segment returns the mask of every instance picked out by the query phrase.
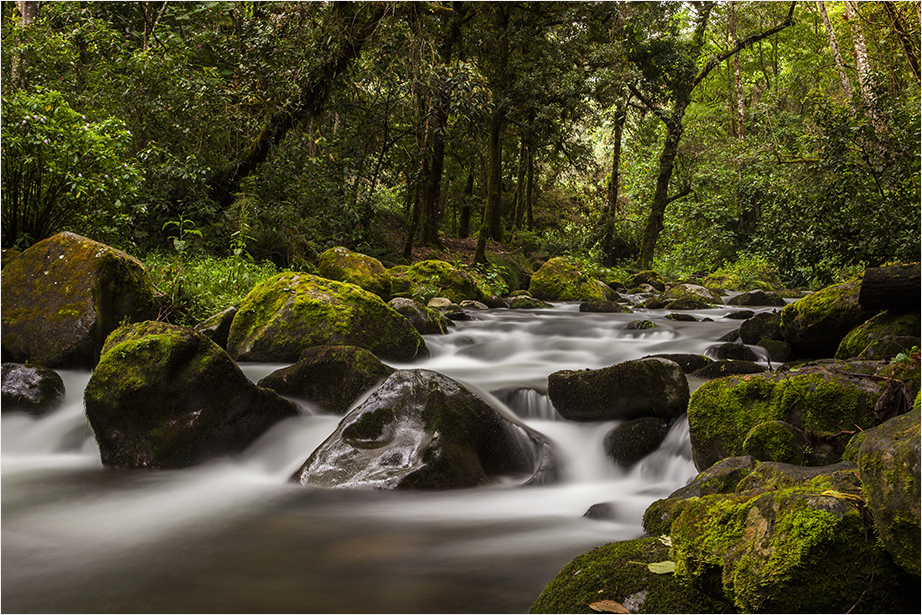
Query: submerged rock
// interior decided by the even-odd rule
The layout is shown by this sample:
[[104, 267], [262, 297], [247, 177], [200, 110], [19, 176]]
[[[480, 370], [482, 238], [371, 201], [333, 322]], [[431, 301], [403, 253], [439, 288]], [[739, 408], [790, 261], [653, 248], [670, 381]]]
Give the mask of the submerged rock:
[[144, 265], [126, 253], [69, 232], [63, 232], [33, 245], [2, 270], [3, 315], [2, 322], [2, 352], [4, 361], [59, 367], [91, 368], [97, 361], [107, 335], [124, 321], [145, 320], [157, 316], [160, 298]]
[[257, 285], [242, 302], [232, 324], [228, 341], [228, 352], [236, 361], [295, 362], [305, 348], [321, 345], [350, 345], [365, 348], [384, 360], [407, 361], [428, 356], [428, 347], [407, 319], [390, 308], [377, 296], [354, 285], [301, 273], [285, 272]]
[[52, 369], [46, 367], [13, 363], [2, 363], [2, 413], [19, 412], [37, 417], [42, 416], [60, 407], [64, 400], [65, 392], [65, 385], [60, 375]]
[[644, 417], [676, 418], [686, 411], [689, 398], [688, 382], [678, 363], [658, 358], [639, 359], [596, 370], [568, 371], [555, 372], [548, 377], [548, 396], [559, 413], [567, 419], [582, 421], [615, 420], [629, 420]]
[[370, 351], [352, 346], [317, 346], [305, 350], [297, 363], [273, 372], [259, 381], [258, 386], [273, 390], [283, 396], [300, 398], [316, 404], [333, 414], [343, 415], [361, 395], [382, 382], [396, 370], [381, 363]]
[[557, 463], [554, 451], [542, 437], [524, 427], [505, 418], [481, 399], [456, 382], [440, 374], [426, 370], [408, 370], [395, 372], [359, 406], [346, 416], [332, 435], [314, 451], [293, 478], [298, 483], [323, 487], [397, 489], [443, 489], [472, 487], [489, 484], [503, 477], [515, 477], [524, 482], [538, 483], [555, 480]]
[[623, 467], [630, 467], [657, 449], [666, 437], [673, 422], [665, 419], [653, 417], [643, 417], [623, 423], [611, 430], [606, 436], [604, 442], [604, 447], [608, 457]]
[[224, 351], [212, 341], [191, 329], [155, 322], [144, 322], [121, 327], [111, 334], [84, 392], [86, 416], [95, 434], [103, 465], [130, 468], [183, 468], [223, 455], [240, 452], [275, 423], [298, 414], [298, 408], [272, 391], [256, 387]]

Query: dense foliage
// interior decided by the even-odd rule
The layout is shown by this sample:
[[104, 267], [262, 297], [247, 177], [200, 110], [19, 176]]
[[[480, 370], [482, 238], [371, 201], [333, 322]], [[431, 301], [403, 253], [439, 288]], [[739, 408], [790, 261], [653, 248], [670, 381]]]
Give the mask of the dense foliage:
[[[198, 258], [210, 256], [241, 273], [269, 267], [309, 268], [321, 251], [340, 244], [396, 265], [418, 245], [442, 248], [444, 238], [494, 239], [535, 258], [568, 253], [591, 263], [631, 267], [652, 244], [654, 269], [676, 278], [738, 268], [738, 262], [773, 268], [787, 285], [827, 284], [852, 268], [918, 258], [920, 246], [919, 10], [914, 2], [855, 3], [852, 19], [843, 2], [595, 3], [522, 2], [342, 3], [234, 2], [42, 3], [35, 18], [24, 20], [16, 2], [2, 5], [2, 246], [22, 248], [61, 229], [73, 230], [141, 255], [171, 254], [170, 284]], [[650, 213], [665, 201], [663, 219], [651, 238]], [[832, 42], [847, 60], [838, 69]], [[620, 165], [612, 184], [613, 150]]]

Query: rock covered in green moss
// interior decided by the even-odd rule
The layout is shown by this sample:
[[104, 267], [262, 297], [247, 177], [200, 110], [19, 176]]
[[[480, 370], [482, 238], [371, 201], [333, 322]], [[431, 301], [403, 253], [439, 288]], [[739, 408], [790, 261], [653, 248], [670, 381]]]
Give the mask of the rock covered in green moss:
[[624, 330], [632, 331], [637, 330], [645, 330], [659, 327], [659, 325], [654, 322], [650, 320], [638, 320], [629, 322], [624, 326]]
[[354, 284], [380, 297], [386, 301], [391, 297], [391, 276], [378, 259], [364, 254], [354, 252], [342, 246], [328, 249], [320, 255], [317, 266], [319, 275], [332, 280]]
[[922, 498], [920, 475], [920, 411], [917, 407], [906, 414], [890, 419], [879, 426], [864, 432], [857, 457], [865, 498], [881, 540], [898, 564], [914, 575], [920, 575], [920, 502]]
[[407, 319], [387, 306], [381, 298], [354, 285], [301, 273], [285, 272], [258, 284], [243, 300], [233, 321], [228, 340], [228, 351], [235, 360], [294, 363], [306, 348], [321, 345], [350, 345], [365, 348], [384, 360], [409, 361], [428, 355], [428, 350], [420, 335]]
[[553, 305], [547, 302], [537, 299], [526, 294], [521, 294], [508, 298], [506, 302], [510, 310], [511, 309], [552, 309]]
[[660, 274], [652, 270], [644, 270], [631, 275], [625, 283], [626, 287], [630, 289], [634, 289], [644, 285], [648, 285], [660, 292], [666, 291], [666, 284]]
[[210, 317], [198, 324], [194, 327], [196, 331], [206, 336], [224, 349], [226, 349], [228, 337], [233, 320], [237, 312], [237, 308], [232, 306]]
[[917, 612], [919, 605], [919, 579], [902, 571], [869, 532], [863, 520], [861, 491], [854, 464], [846, 463], [820, 469], [811, 477], [808, 469], [784, 464], [762, 464], [741, 481], [733, 493], [708, 495], [690, 499], [671, 526], [672, 554], [676, 563], [676, 575], [705, 593], [721, 594], [742, 612], [797, 613], [824, 612]]
[[50, 368], [34, 365], [26, 365], [15, 363], [2, 363], [2, 413], [19, 412], [38, 417], [47, 414], [60, 407], [64, 400], [66, 390], [63, 380], [59, 374]]
[[782, 363], [786, 361], [790, 358], [791, 350], [790, 346], [786, 342], [767, 338], [761, 338], [756, 344], [764, 349], [770, 362]]
[[753, 345], [757, 344], [762, 339], [782, 340], [779, 312], [761, 312], [748, 319], [741, 323], [739, 331], [741, 340], [746, 344]]
[[454, 323], [438, 311], [419, 304], [411, 299], [403, 297], [396, 297], [387, 303], [389, 307], [405, 317], [421, 335], [434, 334], [447, 334], [449, 329]]
[[805, 465], [808, 461], [810, 446], [805, 434], [791, 424], [784, 421], [769, 421], [758, 424], [747, 433], [742, 446], [745, 453], [759, 460], [785, 463], [799, 465]]
[[[718, 378], [701, 385], [691, 397], [688, 408], [690, 434], [696, 467], [703, 469], [724, 458], [745, 454], [744, 441], [752, 428], [770, 421], [786, 421], [808, 436], [814, 451], [808, 457], [808, 464], [831, 463], [839, 459], [853, 431], [872, 427], [877, 424], [873, 409], [886, 384], [880, 379], [853, 374], [851, 365], [845, 365], [838, 371], [834, 367], [806, 367], [794, 372], [776, 372]], [[831, 447], [832, 460], [826, 447]]]
[[21, 251], [13, 249], [5, 249], [0, 250], [0, 269], [5, 268], [7, 264], [11, 262], [21, 254]]
[[834, 357], [841, 359], [858, 357], [872, 359], [888, 359], [903, 351], [920, 344], [920, 316], [919, 312], [905, 313], [894, 313], [887, 311], [876, 315], [850, 331], [842, 340]]
[[746, 360], [725, 359], [723, 360], [714, 361], [689, 374], [697, 378], [712, 379], [732, 375], [759, 373], [765, 372], [766, 368], [752, 361]]
[[591, 301], [582, 302], [579, 307], [579, 312], [604, 313], [631, 313], [631, 310], [626, 306], [615, 301], [610, 301], [595, 300]]
[[259, 381], [258, 385], [275, 391], [283, 396], [303, 399], [320, 406], [331, 413], [341, 415], [364, 393], [382, 382], [393, 373], [394, 369], [381, 363], [370, 351], [352, 346], [315, 346], [304, 351], [297, 363], [273, 372]]
[[720, 295], [706, 287], [694, 284], [685, 283], [674, 286], [664, 293], [663, 299], [667, 300], [667, 309], [675, 309], [668, 307], [669, 303], [680, 300], [691, 300], [699, 302], [703, 305], [722, 305], [723, 301]]
[[103, 465], [130, 468], [183, 468], [223, 455], [240, 452], [274, 424], [298, 413], [297, 407], [274, 392], [254, 385], [223, 350], [207, 338], [191, 329], [150, 321], [121, 326], [110, 335], [84, 393], [86, 416], [95, 434]]
[[739, 294], [727, 300], [726, 305], [747, 306], [767, 306], [784, 307], [786, 304], [785, 299], [775, 292], [756, 289]]
[[536, 298], [548, 301], [589, 301], [593, 300], [608, 301], [614, 301], [618, 298], [616, 292], [602, 282], [584, 273], [578, 262], [567, 257], [556, 257], [550, 259], [539, 268], [532, 277], [528, 292]]
[[557, 465], [555, 453], [542, 437], [522, 426], [507, 419], [463, 386], [443, 375], [426, 370], [405, 370], [394, 373], [363, 402], [343, 419], [334, 433], [314, 451], [292, 479], [298, 483], [323, 487], [397, 489], [441, 489], [473, 487], [492, 483], [503, 477], [514, 477], [521, 481], [537, 483], [554, 479]]
[[677, 363], [655, 357], [624, 362], [598, 370], [562, 371], [552, 373], [548, 378], [548, 396], [555, 408], [565, 419], [583, 421], [618, 420], [629, 420], [644, 417], [676, 418], [686, 411], [689, 398], [688, 381]]
[[445, 297], [458, 304], [467, 299], [477, 300], [488, 304], [493, 301], [477, 284], [473, 277], [464, 271], [446, 262], [437, 260], [426, 260], [407, 266], [394, 267], [387, 271], [392, 277], [392, 292], [393, 296], [423, 297], [427, 300], [435, 296]]
[[609, 458], [624, 467], [632, 466], [643, 458], [657, 449], [666, 437], [672, 422], [665, 419], [654, 417], [642, 417], [634, 420], [627, 421], [616, 427], [606, 434], [603, 444], [605, 451]]
[[128, 254], [70, 232], [63, 232], [34, 244], [2, 270], [2, 352], [5, 361], [43, 365], [49, 367], [67, 367], [90, 368], [95, 364], [107, 335], [125, 320], [136, 321], [155, 317], [158, 311], [159, 296], [144, 265]]
[[859, 279], [826, 288], [789, 304], [782, 309], [780, 326], [784, 340], [791, 345], [794, 355], [798, 357], [824, 358], [834, 356], [843, 338], [853, 329], [873, 316], [875, 312], [869, 312], [861, 309], [857, 300], [862, 280]]
[[594, 613], [591, 604], [607, 601], [618, 603], [631, 613], [725, 613], [731, 605], [707, 595], [684, 583], [672, 575], [653, 572], [647, 565], [671, 560], [670, 548], [656, 536], [602, 545], [578, 556], [564, 567], [546, 587], [529, 609], [529, 613]]

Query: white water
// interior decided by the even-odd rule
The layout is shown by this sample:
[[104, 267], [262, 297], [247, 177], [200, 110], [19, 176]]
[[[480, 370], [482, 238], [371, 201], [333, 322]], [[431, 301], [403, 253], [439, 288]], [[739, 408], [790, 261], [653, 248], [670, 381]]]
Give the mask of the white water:
[[[601, 446], [605, 435], [617, 423], [574, 423], [558, 418], [544, 395], [549, 373], [564, 369], [597, 368], [658, 352], [701, 352], [741, 322], [722, 318], [730, 308], [692, 312], [715, 322], [672, 322], [659, 311], [630, 314], [587, 314], [563, 303], [552, 310], [521, 311], [495, 310], [474, 314], [481, 320], [459, 323], [448, 336], [426, 337], [433, 356], [424, 362], [396, 367], [433, 369], [466, 384], [507, 415], [528, 417], [521, 420], [550, 439], [565, 459], [564, 480], [555, 485], [525, 488], [513, 485], [436, 493], [321, 490], [291, 484], [286, 480], [337, 426], [339, 418], [308, 407], [303, 415], [277, 425], [241, 455], [185, 471], [130, 471], [103, 468], [82, 412], [82, 391], [90, 374], [64, 371], [67, 393], [65, 407], [40, 420], [5, 415], [2, 420], [2, 597], [4, 612], [524, 612], [549, 580], [574, 556], [600, 544], [640, 536], [643, 511], [654, 500], [666, 496], [694, 476], [685, 419], [678, 421], [661, 447], [631, 469], [623, 470], [607, 459]], [[583, 517], [590, 505], [611, 502], [617, 517], [603, 522]], [[242, 367], [254, 381], [282, 366], [249, 364]], [[624, 332], [627, 321], [653, 319], [661, 328]]]

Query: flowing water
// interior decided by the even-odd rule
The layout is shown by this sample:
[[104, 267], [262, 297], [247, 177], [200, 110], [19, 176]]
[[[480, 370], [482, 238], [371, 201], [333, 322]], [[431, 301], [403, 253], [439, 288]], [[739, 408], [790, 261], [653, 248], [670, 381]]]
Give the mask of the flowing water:
[[[714, 322], [675, 322], [662, 311], [615, 314], [581, 314], [573, 304], [559, 304], [548, 310], [475, 312], [476, 320], [458, 323], [448, 336], [426, 336], [433, 357], [422, 362], [394, 367], [432, 369], [462, 382], [508, 416], [514, 416], [553, 441], [565, 461], [564, 478], [559, 484], [536, 487], [511, 485], [443, 492], [399, 492], [328, 490], [301, 487], [286, 480], [337, 426], [339, 419], [307, 406], [302, 415], [277, 425], [241, 455], [183, 471], [134, 471], [103, 468], [82, 412], [82, 393], [90, 373], [62, 371], [68, 389], [64, 407], [41, 420], [5, 414], [2, 420], [2, 605], [4, 612], [316, 612], [430, 613], [525, 612], [550, 579], [573, 557], [599, 544], [641, 536], [642, 513], [651, 502], [667, 495], [694, 477], [686, 419], [679, 419], [660, 448], [630, 469], [619, 468], [606, 458], [601, 442], [617, 422], [575, 423], [561, 419], [546, 398], [547, 375], [558, 370], [598, 368], [651, 354], [677, 352], [702, 353], [741, 321], [723, 318], [732, 308], [691, 311]], [[615, 518], [597, 521], [583, 516], [591, 505], [610, 502]], [[245, 364], [242, 369], [255, 381], [283, 365]], [[629, 320], [652, 319], [661, 327], [642, 331], [623, 330]]]

